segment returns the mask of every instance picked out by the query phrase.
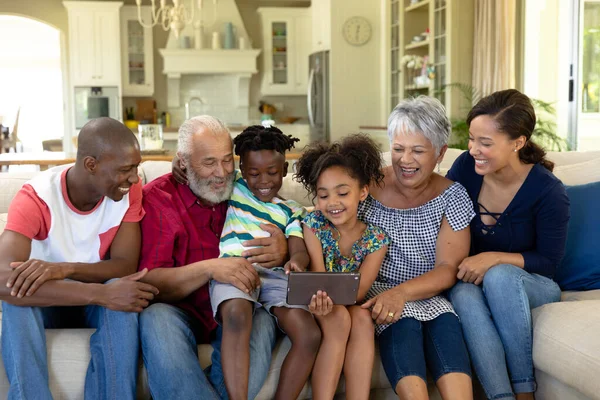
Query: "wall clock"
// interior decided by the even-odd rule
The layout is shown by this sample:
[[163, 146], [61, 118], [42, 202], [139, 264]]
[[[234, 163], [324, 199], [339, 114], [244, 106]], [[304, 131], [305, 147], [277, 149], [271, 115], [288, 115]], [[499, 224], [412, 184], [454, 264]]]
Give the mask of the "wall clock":
[[366, 18], [358, 16], [354, 16], [346, 20], [343, 26], [342, 31], [344, 39], [351, 45], [359, 46], [363, 45], [369, 41], [371, 37], [372, 33], [372, 28], [370, 22]]

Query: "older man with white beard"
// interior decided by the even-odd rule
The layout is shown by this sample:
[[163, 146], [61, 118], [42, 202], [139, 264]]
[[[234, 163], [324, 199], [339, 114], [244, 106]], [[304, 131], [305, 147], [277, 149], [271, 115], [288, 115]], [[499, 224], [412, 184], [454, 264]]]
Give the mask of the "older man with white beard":
[[[227, 395], [220, 360], [220, 347], [221, 331], [213, 319], [208, 290], [209, 279], [231, 284], [245, 291], [251, 291], [261, 283], [251, 262], [259, 262], [264, 266], [284, 264], [287, 253], [287, 243], [284, 235], [277, 227], [265, 226], [272, 236], [247, 242], [247, 246], [261, 246], [250, 251], [247, 258], [219, 258], [219, 240], [225, 219], [228, 199], [231, 195], [234, 176], [234, 161], [232, 143], [229, 131], [218, 119], [208, 116], [199, 116], [184, 122], [180, 128], [177, 154], [186, 173], [188, 185], [181, 185], [170, 173], [156, 179], [143, 188], [143, 205], [146, 215], [142, 222], [142, 247], [139, 269], [149, 269], [144, 281], [159, 288], [158, 300], [140, 315], [140, 332], [143, 360], [147, 370], [150, 390], [154, 400], [171, 399], [226, 399]], [[260, 308], [254, 315], [250, 357], [249, 398], [254, 398], [260, 390], [268, 372], [275, 338], [275, 325], [272, 318]], [[206, 377], [198, 361], [197, 345], [213, 341], [212, 368]]]

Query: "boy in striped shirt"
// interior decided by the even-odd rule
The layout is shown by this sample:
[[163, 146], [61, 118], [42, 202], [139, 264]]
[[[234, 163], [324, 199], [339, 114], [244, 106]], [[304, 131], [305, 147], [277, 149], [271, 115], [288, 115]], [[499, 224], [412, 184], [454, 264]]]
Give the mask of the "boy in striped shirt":
[[[305, 306], [291, 306], [286, 303], [287, 289], [287, 272], [292, 271], [304, 271], [308, 266], [309, 258], [303, 238], [301, 223], [305, 210], [297, 202], [279, 197], [278, 192], [287, 173], [288, 164], [285, 160], [285, 152], [291, 149], [298, 139], [285, 135], [276, 127], [250, 126], [234, 139], [235, 154], [240, 156], [240, 171], [237, 171], [220, 242], [220, 257], [241, 257], [246, 248], [242, 243], [248, 240], [270, 235], [261, 229], [261, 224], [271, 224], [280, 228], [288, 239], [290, 259], [284, 266], [266, 268], [254, 263], [261, 280], [261, 286], [252, 292], [245, 292], [232, 285], [211, 281], [210, 288], [211, 303], [216, 320], [223, 325], [222, 348], [230, 349], [243, 359], [249, 357], [250, 336], [253, 308], [262, 306], [277, 319], [278, 325], [290, 338], [292, 346], [282, 366], [279, 382], [275, 398], [282, 399], [297, 398], [309, 376], [320, 344], [321, 334], [315, 320]], [[248, 372], [245, 362], [240, 363], [238, 359], [222, 359], [225, 382], [230, 399], [243, 398], [247, 392]]]

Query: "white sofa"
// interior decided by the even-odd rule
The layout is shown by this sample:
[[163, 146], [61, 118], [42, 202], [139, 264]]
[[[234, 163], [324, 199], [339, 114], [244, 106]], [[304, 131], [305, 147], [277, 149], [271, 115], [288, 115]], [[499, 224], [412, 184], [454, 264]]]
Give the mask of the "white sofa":
[[[586, 292], [563, 292], [563, 301], [537, 308], [533, 311], [534, 331], [534, 345], [533, 352], [538, 388], [536, 400], [569, 400], [600, 399], [600, 317], [600, 290]], [[55, 399], [83, 399], [84, 378], [89, 360], [88, 342], [92, 331], [88, 329], [68, 330], [47, 330], [48, 359], [51, 389]], [[548, 156], [556, 163], [555, 174], [567, 185], [581, 184], [600, 180], [600, 152], [570, 152], [566, 153], [552, 153]], [[21, 185], [33, 175], [32, 173], [0, 173], [0, 232], [4, 229], [8, 205]], [[258, 398], [263, 399], [273, 398], [282, 362], [290, 344], [286, 338], [276, 345], [268, 378]], [[388, 382], [378, 356], [373, 373], [371, 399], [392, 399], [396, 397]], [[139, 170], [144, 183], [170, 171], [170, 162], [145, 162]], [[291, 179], [291, 173], [285, 180], [281, 195], [308, 205], [309, 201], [302, 187]], [[145, 372], [142, 367], [139, 376], [138, 399], [150, 399]], [[210, 363], [211, 346], [202, 344], [199, 348], [199, 357], [203, 367]], [[0, 398], [6, 398], [8, 383], [3, 366], [0, 360]], [[443, 174], [461, 151], [450, 148], [442, 165]], [[439, 395], [432, 382], [429, 382], [431, 398], [436, 399]], [[306, 385], [300, 398], [311, 398], [310, 385]], [[342, 396], [344, 386], [343, 378], [337, 391]], [[483, 398], [481, 391], [476, 384], [476, 398]]]

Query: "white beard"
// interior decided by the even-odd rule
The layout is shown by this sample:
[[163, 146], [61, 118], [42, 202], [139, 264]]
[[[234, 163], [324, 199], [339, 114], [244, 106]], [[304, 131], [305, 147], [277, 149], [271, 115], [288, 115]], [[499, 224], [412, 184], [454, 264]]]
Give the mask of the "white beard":
[[[193, 169], [189, 168], [185, 170], [191, 191], [199, 198], [208, 203], [213, 204], [217, 204], [230, 199], [233, 189], [233, 183], [235, 175], [235, 171], [224, 178], [202, 178], [197, 175]], [[216, 192], [210, 185], [214, 183], [221, 183], [225, 181], [225, 186]]]

